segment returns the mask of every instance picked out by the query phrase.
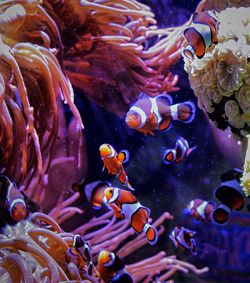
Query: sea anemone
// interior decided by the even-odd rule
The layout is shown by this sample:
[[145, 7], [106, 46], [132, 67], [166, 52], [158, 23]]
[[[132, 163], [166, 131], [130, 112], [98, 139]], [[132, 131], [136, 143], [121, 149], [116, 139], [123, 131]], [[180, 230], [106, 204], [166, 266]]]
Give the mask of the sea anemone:
[[[8, 282], [9, 280], [31, 282], [35, 280], [39, 282], [70, 282], [73, 280], [87, 280], [81, 282], [98, 282], [97, 273], [90, 276], [87, 272], [84, 264], [82, 264], [78, 256], [73, 256], [69, 251], [73, 246], [73, 238], [74, 234], [81, 234], [90, 244], [92, 248], [92, 253], [95, 262], [100, 251], [103, 250], [115, 251], [126, 262], [126, 257], [147, 243], [145, 235], [134, 236], [135, 232], [130, 228], [127, 219], [117, 223], [112, 211], [110, 211], [97, 218], [95, 217], [90, 220], [71, 232], [63, 231], [59, 224], [71, 218], [77, 213], [84, 213], [82, 210], [70, 205], [79, 197], [79, 193], [75, 193], [71, 197], [64, 201], [60, 198], [57, 205], [48, 215], [38, 212], [31, 214], [28, 219], [18, 223], [16, 226], [6, 226], [4, 229], [0, 239], [0, 278], [1, 282]], [[207, 267], [198, 270], [194, 265], [179, 260], [174, 256], [166, 256], [166, 252], [162, 251], [155, 255], [135, 263], [126, 266], [126, 270], [130, 273], [136, 283], [144, 279], [148, 283], [156, 273], [161, 273], [160, 280], [168, 280], [177, 270], [186, 273], [190, 270], [197, 274], [202, 274], [208, 271]], [[169, 213], [165, 212], [155, 221], [154, 226], [159, 228], [158, 232], [160, 236], [165, 230], [163, 224], [164, 221], [174, 219]], [[127, 240], [128, 236], [133, 236], [132, 240]], [[121, 246], [122, 242], [126, 242]]]

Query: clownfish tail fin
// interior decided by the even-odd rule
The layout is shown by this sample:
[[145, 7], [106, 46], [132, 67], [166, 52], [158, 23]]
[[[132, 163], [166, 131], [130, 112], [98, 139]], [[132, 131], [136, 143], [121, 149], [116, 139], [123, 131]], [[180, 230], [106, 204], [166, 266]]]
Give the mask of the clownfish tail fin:
[[156, 228], [150, 224], [148, 223], [146, 223], [143, 228], [143, 230], [145, 234], [150, 245], [155, 245], [157, 243], [158, 239], [158, 233]]
[[163, 162], [168, 165], [169, 164], [173, 163], [175, 161], [176, 157], [176, 150], [172, 149], [167, 149], [169, 150], [166, 150], [163, 156]]
[[195, 116], [196, 109], [194, 103], [190, 101], [188, 101], [170, 106], [171, 112], [171, 116], [173, 120], [177, 120], [182, 122], [185, 123], [190, 123], [194, 120]]
[[129, 151], [127, 150], [121, 150], [118, 154], [118, 158], [120, 162], [125, 163], [129, 161], [129, 156], [130, 158], [129, 153]]
[[196, 146], [193, 147], [188, 149], [187, 153], [187, 157], [188, 156], [198, 147]]

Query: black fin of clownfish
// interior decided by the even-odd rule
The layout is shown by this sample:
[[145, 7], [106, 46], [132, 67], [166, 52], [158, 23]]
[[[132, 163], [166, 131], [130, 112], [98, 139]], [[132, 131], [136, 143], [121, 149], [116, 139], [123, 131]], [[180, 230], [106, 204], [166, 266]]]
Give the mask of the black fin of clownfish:
[[168, 165], [169, 164], [173, 163], [175, 161], [176, 157], [176, 150], [172, 149], [167, 149], [169, 150], [166, 150], [163, 156], [163, 162]]
[[188, 27], [184, 30], [183, 35], [187, 41], [188, 43], [189, 41], [189, 34], [191, 29], [192, 28]]
[[129, 152], [128, 150], [122, 150], [118, 153], [118, 157], [117, 155], [119, 161], [123, 163], [125, 163], [129, 161], [129, 155], [130, 157]]
[[162, 132], [167, 131], [171, 128], [171, 121], [168, 119], [163, 119], [160, 123], [158, 127], [158, 130]]
[[173, 103], [173, 98], [168, 94], [161, 94], [156, 97], [155, 98], [157, 103], [159, 100], [162, 102], [166, 105], [172, 105]]
[[72, 190], [75, 192], [80, 192], [78, 193], [82, 194], [82, 190], [83, 191], [81, 187], [83, 184], [85, 180], [84, 178], [78, 183], [73, 183], [72, 186]]
[[148, 95], [144, 93], [140, 93], [139, 95], [139, 99], [146, 98], [150, 97]]
[[194, 12], [192, 16], [192, 22], [195, 22], [195, 18], [197, 18], [198, 12]]

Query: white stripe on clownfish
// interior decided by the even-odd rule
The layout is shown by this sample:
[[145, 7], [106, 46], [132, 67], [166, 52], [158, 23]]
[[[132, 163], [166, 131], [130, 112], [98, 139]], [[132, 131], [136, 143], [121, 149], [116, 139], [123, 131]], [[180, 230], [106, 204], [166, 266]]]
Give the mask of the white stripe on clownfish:
[[111, 252], [110, 255], [111, 259], [109, 262], [102, 264], [106, 267], [108, 267], [112, 265], [115, 261], [115, 257], [114, 253]]
[[178, 120], [178, 108], [179, 104], [175, 104], [170, 106], [171, 116], [173, 120]]
[[139, 114], [141, 118], [141, 122], [138, 128], [142, 128], [145, 124], [147, 119], [145, 112], [140, 108], [136, 106], [132, 106], [130, 110], [131, 111], [133, 111]]
[[198, 213], [204, 221], [205, 219], [206, 221], [205, 210], [205, 209], [208, 203], [209, 202], [205, 201], [198, 206], [197, 207], [196, 209]]
[[205, 48], [211, 46], [212, 44], [212, 34], [210, 26], [208, 24], [196, 23], [192, 23], [190, 26], [190, 28], [194, 28], [201, 36], [203, 39], [205, 44]]
[[115, 150], [114, 149], [110, 144], [109, 146], [111, 150], [111, 154], [107, 157], [109, 158], [113, 158], [116, 154]]
[[151, 101], [151, 106], [152, 104], [151, 109], [151, 113], [154, 113], [156, 115], [157, 119], [157, 125], [158, 123], [157, 127], [162, 120], [162, 118], [159, 112], [158, 107], [156, 100], [156, 98], [151, 98], [150, 96], [149, 100]]
[[114, 188], [112, 197], [110, 199], [108, 202], [108, 203], [112, 203], [113, 202], [118, 198], [119, 194], [119, 189], [118, 188]]
[[184, 144], [182, 140], [179, 139], [176, 144], [176, 148], [179, 146], [177, 145], [178, 143], [181, 148], [181, 154], [180, 159], [183, 159], [188, 149], [188, 147]]
[[10, 197], [11, 191], [13, 187], [13, 183], [12, 183], [9, 181], [10, 182], [7, 190], [6, 200], [8, 204], [9, 206], [10, 204]]
[[25, 207], [26, 205], [23, 199], [19, 198], [17, 198], [13, 200], [10, 205], [10, 211], [12, 211], [12, 208], [18, 203], [22, 203]]

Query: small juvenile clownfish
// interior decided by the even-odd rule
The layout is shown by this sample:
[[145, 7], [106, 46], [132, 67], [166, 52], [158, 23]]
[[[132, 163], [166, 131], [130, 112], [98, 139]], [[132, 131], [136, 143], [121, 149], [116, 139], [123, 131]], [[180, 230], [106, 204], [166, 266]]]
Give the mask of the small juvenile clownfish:
[[179, 163], [185, 160], [185, 159], [196, 147], [189, 148], [189, 144], [188, 144], [187, 140], [182, 137], [181, 137], [176, 141], [175, 148], [173, 149], [168, 149], [164, 152], [163, 159], [164, 163], [166, 164], [170, 164], [174, 162]]
[[125, 119], [126, 123], [129, 127], [144, 133], [144, 135], [150, 134], [154, 136], [154, 130], [165, 131], [169, 129], [171, 125], [171, 120], [176, 120], [180, 121], [184, 123], [189, 123], [193, 121], [195, 114], [195, 106], [192, 102], [188, 101], [181, 103], [172, 105], [172, 98], [166, 94], [162, 94], [156, 97], [152, 98], [145, 94], [141, 94], [140, 98], [136, 102], [130, 109], [127, 114]]
[[126, 219], [130, 221], [130, 224], [134, 231], [139, 234], [144, 232], [147, 238], [148, 242], [152, 245], [156, 243], [158, 239], [158, 235], [157, 231], [155, 227], [148, 223], [149, 222], [150, 210], [146, 207], [142, 206], [140, 203], [132, 193], [132, 192], [113, 187], [108, 187], [105, 191], [105, 195], [107, 203], [113, 210], [116, 216], [117, 220]]
[[113, 146], [109, 144], [102, 144], [99, 149], [101, 157], [103, 161], [104, 165], [103, 170], [106, 168], [107, 169], [109, 174], [114, 174], [123, 185], [127, 186], [129, 190], [134, 190], [130, 184], [128, 180], [128, 177], [124, 169], [122, 164], [128, 161], [129, 159], [129, 151], [125, 150], [120, 151], [117, 155], [117, 153]]
[[189, 251], [193, 254], [196, 254], [196, 242], [194, 238], [193, 238], [196, 233], [196, 232], [183, 227], [175, 226], [170, 235], [169, 236], [169, 237], [172, 241], [175, 247], [178, 248], [183, 251]]
[[125, 266], [123, 262], [121, 260], [115, 253], [103, 250], [99, 253], [98, 260], [98, 269], [100, 277], [105, 283], [133, 283], [133, 279], [132, 278], [125, 270]]
[[190, 215], [194, 216], [197, 220], [206, 221], [210, 222], [211, 220], [211, 214], [215, 207], [215, 204], [212, 203], [201, 199], [194, 199], [196, 200], [191, 200], [186, 209], [186, 212]]
[[235, 168], [221, 175], [221, 186], [217, 188], [214, 192], [215, 197], [222, 203], [212, 211], [211, 218], [215, 223], [220, 224], [225, 224], [229, 219], [230, 214], [232, 210], [239, 210], [243, 209], [244, 205], [244, 197], [242, 189], [240, 182], [241, 176], [242, 178], [243, 171], [237, 168]]
[[8, 211], [11, 218], [16, 222], [18, 222], [22, 220], [26, 217], [27, 213], [26, 203], [25, 202], [24, 197], [20, 191], [18, 189], [15, 183], [10, 181], [8, 177], [1, 174], [0, 179], [0, 187], [1, 197], [2, 195], [4, 199], [5, 197], [5, 205]]
[[88, 242], [84, 241], [84, 240], [79, 234], [75, 234], [73, 240], [73, 246], [80, 255], [84, 261], [87, 265], [87, 270], [89, 275], [92, 275], [93, 269], [95, 269], [93, 262], [92, 251], [91, 253], [91, 248]]
[[185, 30], [183, 34], [188, 43], [187, 47], [183, 51], [183, 55], [189, 59], [193, 61], [195, 54], [200, 60], [204, 55], [207, 48], [212, 46], [212, 44], [217, 44], [218, 42], [217, 36], [218, 30], [218, 19], [215, 11], [202, 11], [204, 12], [194, 13], [192, 19], [192, 24]]
[[81, 256], [80, 258], [78, 251], [73, 247], [68, 248], [65, 253], [66, 257], [67, 263], [73, 263], [77, 266], [80, 271], [83, 271], [85, 266], [85, 262], [83, 260]]

